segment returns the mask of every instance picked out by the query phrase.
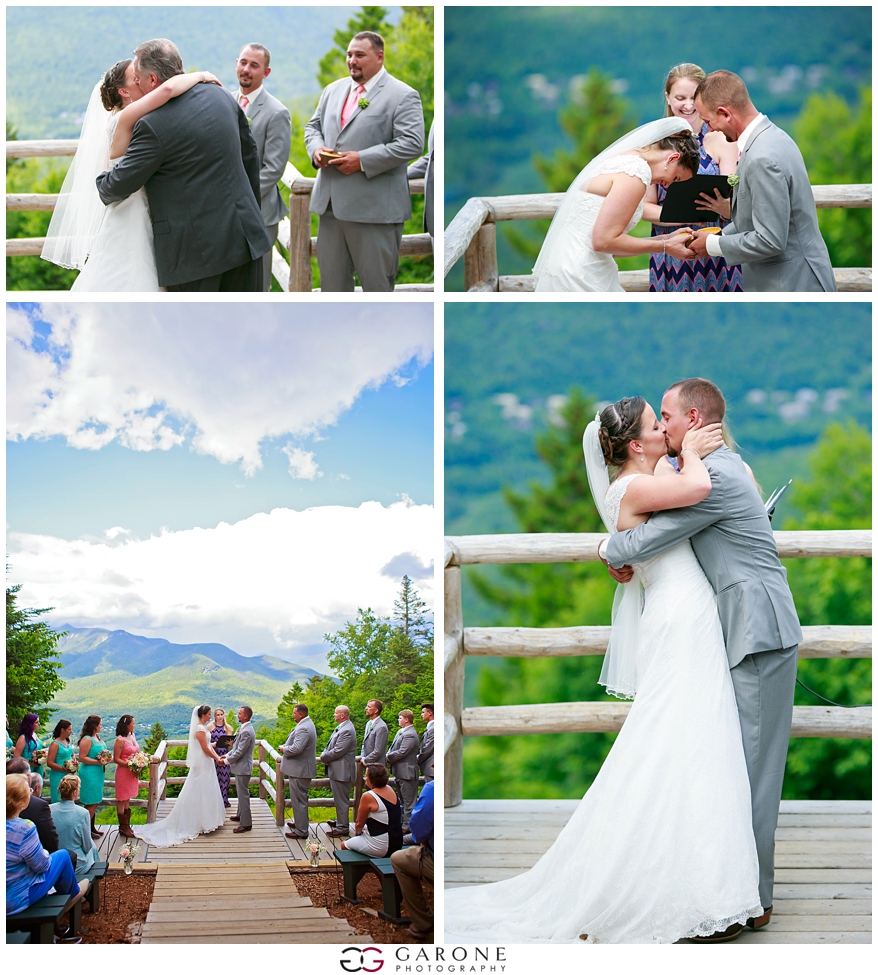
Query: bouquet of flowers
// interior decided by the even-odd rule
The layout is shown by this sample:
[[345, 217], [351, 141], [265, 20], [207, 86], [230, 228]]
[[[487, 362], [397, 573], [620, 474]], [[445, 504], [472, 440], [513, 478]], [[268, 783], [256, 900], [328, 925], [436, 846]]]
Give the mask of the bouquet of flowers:
[[120, 861], [123, 865], [125, 874], [130, 874], [133, 868], [133, 864], [140, 849], [140, 842], [138, 841], [132, 846], [129, 842], [122, 846], [120, 850]]
[[37, 764], [43, 766], [46, 764], [47, 758], [47, 750], [41, 748], [36, 750], [32, 753], [31, 760], [32, 764]]
[[98, 753], [96, 757], [99, 762], [104, 766], [108, 765], [112, 760], [112, 753], [105, 749]]
[[62, 763], [62, 768], [66, 771], [72, 774], [77, 774], [80, 764], [79, 760], [76, 756], [72, 756]]
[[307, 848], [310, 853], [310, 861], [312, 867], [317, 867], [319, 864], [319, 857], [321, 852], [326, 852], [326, 848], [320, 843], [316, 841], [312, 841], [307, 846]]
[[150, 756], [143, 751], [139, 751], [127, 760], [127, 767], [139, 777], [141, 777], [143, 772], [150, 766]]

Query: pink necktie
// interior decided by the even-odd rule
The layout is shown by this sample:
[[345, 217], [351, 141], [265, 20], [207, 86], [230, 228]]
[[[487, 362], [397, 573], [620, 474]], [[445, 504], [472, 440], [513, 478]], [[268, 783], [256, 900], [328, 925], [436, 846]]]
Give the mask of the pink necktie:
[[240, 100], [240, 107], [246, 114], [246, 110], [249, 104], [249, 100], [246, 96], [242, 96]]
[[353, 113], [359, 99], [366, 88], [362, 85], [358, 85], [351, 93], [343, 107], [341, 117], [341, 127], [344, 128]]

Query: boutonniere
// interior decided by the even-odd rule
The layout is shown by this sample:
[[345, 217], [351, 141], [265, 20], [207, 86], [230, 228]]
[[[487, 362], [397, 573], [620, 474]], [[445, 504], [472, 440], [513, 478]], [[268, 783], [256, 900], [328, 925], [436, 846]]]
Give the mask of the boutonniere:
[[366, 109], [370, 103], [368, 99], [362, 96], [357, 103], [360, 109]]
[[248, 125], [252, 125], [252, 118], [248, 116], [245, 116], [246, 119], [248, 123]]
[[736, 174], [732, 174], [727, 177], [727, 184], [733, 187], [738, 185], [740, 181], [740, 177]]

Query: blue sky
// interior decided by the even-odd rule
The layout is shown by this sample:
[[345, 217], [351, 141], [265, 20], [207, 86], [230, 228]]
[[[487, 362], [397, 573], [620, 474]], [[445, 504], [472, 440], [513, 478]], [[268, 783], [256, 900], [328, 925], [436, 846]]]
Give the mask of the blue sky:
[[[240, 304], [9, 304], [7, 314], [7, 520], [10, 581], [24, 584], [29, 605], [54, 605], [56, 622], [128, 629], [177, 641], [216, 639], [242, 652], [313, 653], [315, 641], [366, 605], [389, 612], [397, 586], [396, 567], [410, 565], [425, 598], [432, 603], [432, 552], [439, 534], [433, 523], [433, 306], [428, 303], [320, 305], [321, 326], [296, 322], [306, 306], [260, 305], [258, 315]], [[302, 596], [295, 607], [287, 604], [293, 592]]]

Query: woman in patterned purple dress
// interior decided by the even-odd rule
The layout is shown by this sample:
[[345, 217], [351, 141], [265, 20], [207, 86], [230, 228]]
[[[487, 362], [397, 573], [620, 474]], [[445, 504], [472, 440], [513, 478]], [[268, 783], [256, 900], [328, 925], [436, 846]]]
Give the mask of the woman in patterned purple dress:
[[[218, 747], [217, 743], [221, 736], [234, 734], [233, 730], [225, 721], [225, 710], [217, 707], [214, 711], [214, 720], [207, 725], [206, 729], [210, 734], [211, 744], [218, 755], [223, 756], [228, 753], [228, 748]], [[230, 769], [228, 765], [222, 764], [216, 764], [216, 773], [224, 805], [227, 809], [231, 805], [229, 801]]]
[[[684, 118], [689, 122], [700, 145], [699, 175], [728, 175], [735, 171], [737, 164], [737, 144], [727, 142], [720, 132], [710, 132], [695, 108], [694, 92], [706, 73], [695, 64], [683, 63], [670, 69], [665, 84], [666, 115]], [[650, 259], [649, 292], [697, 292], [744, 291], [741, 267], [728, 265], [722, 257], [711, 257], [692, 260], [678, 260], [664, 254], [653, 254]], [[644, 219], [653, 221], [652, 237], [673, 232], [676, 226], [656, 224], [666, 193], [665, 188], [653, 185], [647, 195], [644, 210]], [[727, 221], [716, 219], [696, 226], [723, 226]]]

